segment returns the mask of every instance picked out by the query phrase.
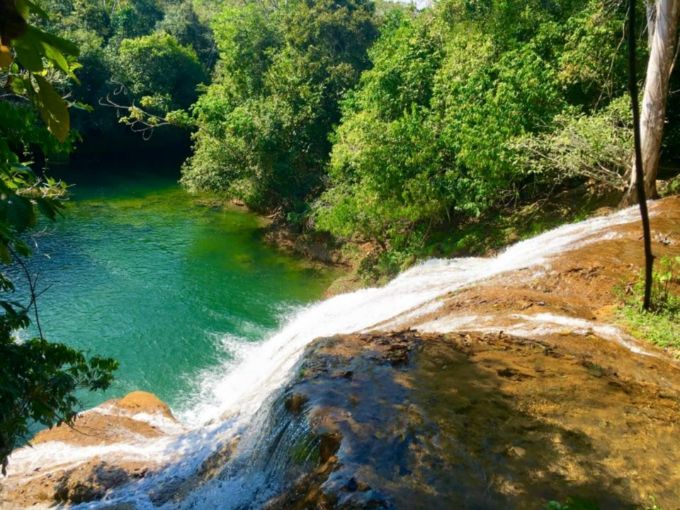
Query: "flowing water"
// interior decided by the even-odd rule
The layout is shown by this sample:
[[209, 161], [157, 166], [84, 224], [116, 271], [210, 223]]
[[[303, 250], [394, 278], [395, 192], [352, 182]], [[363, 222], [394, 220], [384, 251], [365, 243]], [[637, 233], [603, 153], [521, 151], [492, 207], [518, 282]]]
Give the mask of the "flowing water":
[[[34, 236], [37, 254], [30, 262], [32, 271], [39, 275], [39, 289], [47, 289], [40, 299], [40, 317], [46, 338], [117, 359], [121, 363], [113, 388], [105, 394], [87, 395], [87, 407], [137, 389], [153, 392], [176, 409], [191, 405], [202, 373], [229, 361], [241, 346], [259, 340], [278, 328], [282, 319], [301, 306], [320, 297], [332, 279], [334, 272], [314, 270], [264, 245], [257, 235], [262, 223], [256, 216], [239, 211], [201, 205], [207, 197], [191, 197], [178, 186], [176, 176], [161, 172], [156, 173], [99, 169], [64, 176], [72, 184], [73, 197], [62, 220], [46, 226]], [[24, 337], [36, 331], [22, 332]]]
[[[133, 501], [140, 507], [154, 507], [147, 498], [153, 488], [170, 480], [190, 476], [210, 453], [233, 437], [240, 436], [239, 449], [226, 476], [222, 476], [189, 495], [181, 505], [190, 508], [237, 508], [252, 503], [256, 494], [261, 496], [270, 480], [260, 464], [251, 462], [261, 435], [261, 410], [271, 404], [272, 397], [289, 379], [306, 346], [315, 338], [336, 334], [370, 330], [398, 328], [405, 320], [437, 309], [437, 299], [453, 291], [477, 284], [496, 275], [528, 267], [534, 268], [537, 273], [545, 270], [551, 257], [591, 242], [613, 236], [609, 231], [612, 226], [637, 221], [636, 209], [628, 209], [607, 217], [597, 218], [559, 228], [530, 240], [520, 242], [494, 258], [470, 258], [428, 261], [405, 272], [383, 288], [365, 289], [332, 298], [304, 308], [290, 311], [282, 327], [274, 331], [275, 317], [284, 310], [272, 304], [269, 322], [251, 320], [255, 325], [236, 331], [254, 341], [234, 343], [230, 335], [223, 336], [222, 343], [208, 343], [211, 349], [236, 347], [231, 358], [226, 355], [221, 366], [210, 369], [210, 362], [200, 374], [200, 389], [189, 412], [181, 413], [183, 429], [159, 440], [133, 444], [115, 444], [104, 447], [67, 447], [57, 444], [42, 444], [31, 450], [18, 450], [11, 459], [14, 469], [28, 473], [35, 465], [45, 465], [55, 458], [77, 462], [97, 454], [116, 455], [134, 458], [151, 458], [168, 464], [163, 470], [111, 495], [111, 501]], [[234, 314], [234, 307], [249, 307], [253, 297], [247, 294], [262, 288], [257, 285], [246, 290], [241, 303], [227, 292], [211, 294], [201, 306], [227, 323]], [[230, 256], [221, 268], [229, 274], [230, 264], [257, 273], [272, 271], [264, 267], [274, 259], [263, 255], [261, 259], [240, 267], [238, 257]], [[184, 268], [186, 272], [180, 294], [200, 287], [196, 270]], [[134, 313], [148, 317], [150, 307], [125, 300]], [[297, 272], [282, 264], [279, 272], [294, 281], [304, 281]], [[453, 323], [438, 325], [430, 323], [426, 329], [451, 331], [457, 328]], [[131, 225], [143, 238], [145, 225]], [[156, 313], [162, 313], [168, 320], [176, 311], [161, 311], [156, 308]], [[550, 316], [545, 323], [559, 324], [562, 319]], [[277, 467], [269, 465], [264, 470], [274, 473]], [[219, 242], [215, 249], [227, 249], [226, 245]], [[216, 272], [211, 278], [229, 278]], [[191, 259], [191, 250], [187, 250], [186, 265]], [[300, 289], [299, 301], [308, 296]], [[140, 291], [137, 297], [141, 300], [146, 291]], [[124, 324], [133, 319], [120, 317]], [[169, 293], [169, 285], [160, 282]], [[219, 241], [204, 239], [206, 244]], [[156, 344], [156, 349], [163, 348], [161, 342]], [[179, 503], [172, 503], [169, 507], [176, 508]]]

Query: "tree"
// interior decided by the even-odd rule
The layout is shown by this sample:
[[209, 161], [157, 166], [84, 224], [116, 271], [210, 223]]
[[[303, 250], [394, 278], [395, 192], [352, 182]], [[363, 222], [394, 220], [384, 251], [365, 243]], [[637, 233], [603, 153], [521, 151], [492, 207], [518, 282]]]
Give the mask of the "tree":
[[184, 46], [189, 46], [193, 48], [201, 61], [208, 69], [212, 68], [216, 54], [211, 32], [207, 26], [201, 23], [194, 9], [193, 4], [190, 0], [184, 0], [178, 3], [174, 3], [166, 9], [164, 17], [156, 26], [156, 31], [165, 32], [173, 36], [178, 42]]
[[[5, 1], [0, 4], [0, 133], [0, 262], [5, 265], [18, 264], [23, 270], [30, 293], [29, 303], [20, 303], [5, 296], [15, 290], [15, 282], [2, 272], [0, 276], [0, 353], [0, 464], [5, 475], [10, 452], [28, 438], [30, 423], [35, 422], [50, 426], [63, 422], [72, 423], [80, 404], [74, 393], [80, 389], [98, 390], [108, 388], [117, 365], [114, 360], [95, 356], [88, 359], [80, 352], [62, 344], [48, 342], [43, 336], [36, 301], [39, 294], [34, 276], [30, 275], [23, 261], [32, 251], [24, 236], [35, 224], [39, 215], [54, 220], [61, 209], [61, 200], [65, 192], [63, 184], [38, 176], [26, 161], [35, 147], [39, 148], [45, 155], [68, 151], [70, 144], [70, 119], [67, 104], [49, 79], [60, 75], [73, 79], [78, 48], [70, 42], [26, 23], [30, 14], [46, 17], [44, 11], [27, 1]], [[21, 342], [16, 339], [15, 332], [28, 327], [32, 315], [38, 336]]]
[[323, 185], [331, 145], [329, 135], [340, 119], [340, 101], [357, 82], [361, 72], [368, 67], [367, 50], [377, 35], [374, 4], [366, 0], [322, 0], [315, 2], [295, 0], [290, 2], [250, 2], [243, 6], [225, 8], [213, 24], [220, 57], [213, 82], [194, 107], [199, 128], [195, 138], [194, 154], [183, 168], [182, 182], [190, 189], [215, 189], [242, 200], [250, 207], [263, 211], [301, 212]]
[[141, 36], [150, 33], [154, 27], [163, 17], [163, 12], [157, 0], [125, 0], [120, 2], [120, 6], [112, 11], [111, 21], [114, 38], [120, 41], [126, 38], [132, 38]]
[[197, 98], [196, 85], [207, 79], [207, 75], [192, 48], [180, 45], [174, 37], [166, 33], [159, 32], [137, 38], [123, 40], [113, 60], [112, 80], [126, 88], [136, 98], [149, 97], [166, 98], [168, 109], [189, 107]]
[[[677, 56], [678, 32], [680, 21], [680, 0], [649, 0], [648, 19], [648, 37], [650, 50], [642, 102], [641, 119], [641, 146], [645, 193], [648, 198], [657, 198], [656, 181], [661, 154], [661, 147], [666, 117], [666, 110], [670, 79], [675, 60]], [[636, 184], [638, 173], [634, 167], [631, 173], [628, 201], [632, 200], [635, 196]]]

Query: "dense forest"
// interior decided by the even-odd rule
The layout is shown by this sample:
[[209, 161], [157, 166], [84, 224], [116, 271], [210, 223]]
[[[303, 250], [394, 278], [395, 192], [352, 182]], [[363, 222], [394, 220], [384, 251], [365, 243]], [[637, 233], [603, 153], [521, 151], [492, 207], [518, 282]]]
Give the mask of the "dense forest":
[[[241, 200], [254, 210], [277, 214], [301, 230], [330, 232], [336, 239], [375, 243], [378, 248], [366, 265], [374, 268], [373, 274], [391, 274], [425, 254], [447, 255], [470, 242], [456, 233], [481, 217], [517, 209], [523, 204], [551, 199], [567, 189], [582, 189], [584, 195], [622, 192], [626, 187], [632, 147], [631, 117], [626, 91], [626, 47], [623, 30], [626, 7], [620, 2], [582, 1], [548, 2], [476, 2], [444, 1], [422, 11], [393, 4], [303, 2], [250, 4], [224, 9], [212, 24], [219, 55], [212, 82], [191, 110], [195, 124], [194, 152], [184, 166], [182, 182], [190, 189], [214, 189]], [[680, 105], [674, 92], [670, 97], [663, 155], [669, 168], [680, 141], [677, 121]], [[639, 61], [644, 64], [647, 54], [646, 34], [640, 25]]]
[[[632, 162], [632, 121], [626, 87], [625, 2], [618, 0], [441, 0], [422, 10], [406, 4], [366, 0], [219, 1], [215, 0], [19, 0], [1, 3], [0, 141], [3, 196], [0, 212], [0, 257], [6, 265], [30, 254], [30, 247], [21, 236], [38, 221], [35, 206], [50, 219], [59, 214], [66, 187], [48, 178], [50, 163], [84, 155], [116, 154], [147, 158], [161, 157], [158, 147], [171, 147], [187, 154], [180, 181], [189, 191], [210, 191], [240, 202], [298, 234], [323, 237], [336, 246], [372, 246], [360, 264], [364, 275], [374, 279], [392, 275], [423, 257], [478, 252], [585, 214], [599, 205], [619, 203], [628, 187]], [[20, 368], [43, 362], [42, 376], [27, 389], [23, 380], [2, 387], [14, 404], [0, 419], [0, 460], [28, 433], [27, 418], [50, 424], [72, 417], [75, 388], [99, 389], [108, 386], [116, 362], [53, 346], [41, 338], [18, 346], [11, 332], [27, 325], [34, 301], [23, 307], [6, 299], [0, 329], [0, 345]], [[671, 77], [659, 178], [664, 182], [661, 192], [677, 192], [680, 143], [680, 75], [676, 68]], [[647, 18], [641, 17], [638, 28], [638, 82], [643, 82], [648, 54]], [[0, 290], [11, 291], [14, 283], [2, 276]]]
[[[74, 135], [83, 141], [75, 154], [134, 150], [143, 157], [155, 157], [159, 147], [186, 147], [193, 136], [191, 154], [183, 166], [182, 183], [190, 190], [213, 190], [268, 215], [300, 233], [328, 233], [339, 243], [372, 243], [375, 248], [363, 265], [369, 277], [393, 274], [423, 256], [481, 251], [507, 241], [503, 234], [481, 236], [473, 230], [483, 217], [507, 217], [528, 204], [548, 203], [568, 190], [582, 190], [577, 206], [594, 207], [626, 190], [631, 159], [632, 129], [626, 87], [625, 4], [619, 1], [483, 2], [442, 1], [422, 11], [402, 4], [361, 1], [323, 2], [192, 2], [188, 0], [91, 1], [41, 2], [49, 18], [38, 23], [80, 47], [78, 83], [56, 83], [73, 106]], [[673, 73], [663, 145], [663, 178], [673, 177], [680, 136], [677, 72]], [[638, 27], [639, 79], [643, 80], [648, 50], [645, 18]], [[521, 218], [518, 236], [550, 225], [548, 214], [534, 222]], [[559, 222], [585, 212], [578, 207], [556, 213]]]

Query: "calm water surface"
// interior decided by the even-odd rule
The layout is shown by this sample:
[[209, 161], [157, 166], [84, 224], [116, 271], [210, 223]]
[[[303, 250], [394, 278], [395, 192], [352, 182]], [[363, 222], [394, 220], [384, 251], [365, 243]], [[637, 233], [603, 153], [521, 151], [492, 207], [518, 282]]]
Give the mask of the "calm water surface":
[[38, 247], [30, 268], [39, 275], [39, 287], [48, 289], [40, 299], [40, 318], [46, 338], [120, 360], [116, 382], [106, 395], [87, 396], [87, 406], [136, 389], [151, 391], [174, 407], [190, 402], [200, 374], [230, 358], [225, 343], [259, 341], [277, 327], [289, 312], [320, 297], [335, 275], [331, 272], [315, 270], [262, 244], [258, 237], [259, 219], [252, 214], [206, 205], [206, 197], [191, 197], [178, 186], [176, 176], [127, 171], [125, 175], [93, 169], [91, 173], [66, 176], [75, 185], [65, 218], [46, 226], [34, 236]]

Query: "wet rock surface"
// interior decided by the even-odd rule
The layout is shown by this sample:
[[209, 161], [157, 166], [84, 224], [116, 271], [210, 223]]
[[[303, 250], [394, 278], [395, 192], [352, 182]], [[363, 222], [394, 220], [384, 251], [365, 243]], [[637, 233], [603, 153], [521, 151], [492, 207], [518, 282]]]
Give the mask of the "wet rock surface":
[[[638, 222], [615, 226], [588, 244], [573, 247], [542, 266], [512, 271], [437, 299], [431, 312], [404, 315], [378, 325], [384, 332], [319, 339], [306, 350], [299, 373], [284, 395], [293, 421], [320, 439], [332, 433], [338, 449], [324, 460], [320, 450], [301, 456], [317, 462], [268, 503], [268, 508], [402, 508], [406, 509], [493, 508], [543, 509], [549, 501], [579, 500], [601, 509], [648, 508], [654, 500], [663, 509], [680, 508], [680, 365], [658, 349], [630, 338], [608, 325], [619, 293], [639, 276], [642, 263], [641, 232]], [[674, 197], [653, 203], [654, 254], [658, 257], [680, 255], [680, 198]], [[320, 448], [321, 441], [307, 443]]]
[[[267, 504], [267, 509], [312, 508], [505, 508], [540, 509], [550, 501], [577, 498], [611, 509], [638, 508], [654, 497], [662, 508], [673, 508], [680, 499], [680, 444], [680, 369], [662, 359], [637, 359], [626, 350], [593, 336], [585, 347], [582, 337], [562, 337], [557, 341], [539, 341], [500, 334], [424, 335], [410, 332], [356, 335], [319, 339], [306, 351], [298, 376], [281, 398], [297, 402], [281, 420], [303, 420], [317, 441], [310, 442], [306, 454], [290, 452], [292, 457], [316, 460], [300, 477]], [[648, 380], [639, 373], [654, 374]]]

